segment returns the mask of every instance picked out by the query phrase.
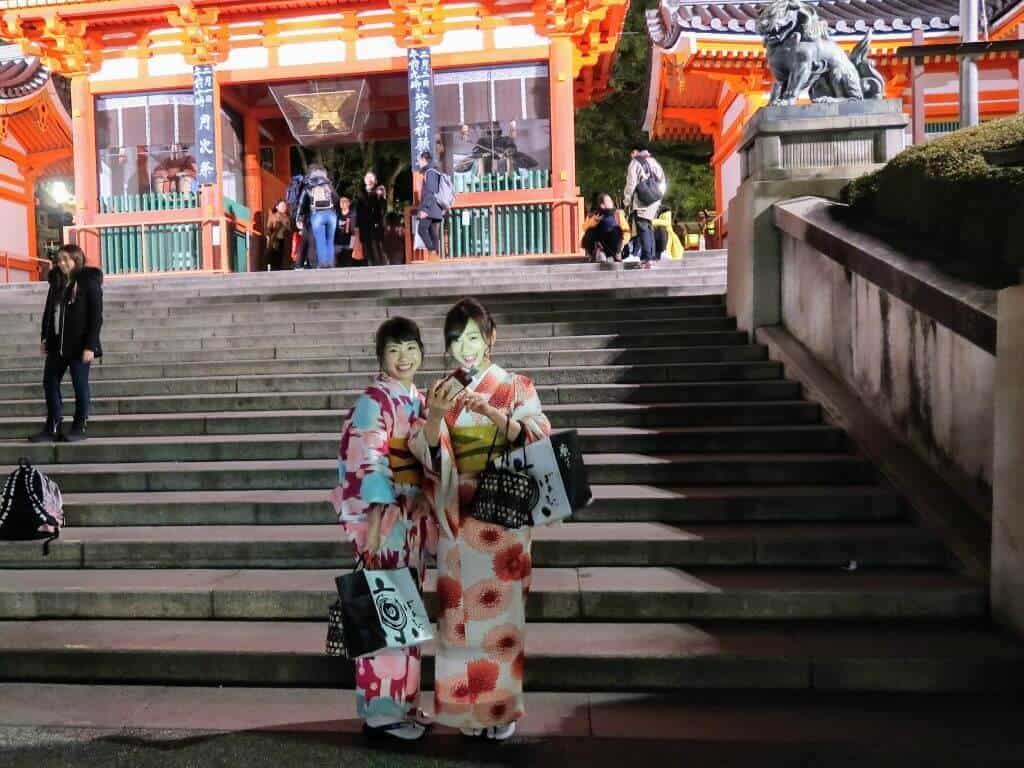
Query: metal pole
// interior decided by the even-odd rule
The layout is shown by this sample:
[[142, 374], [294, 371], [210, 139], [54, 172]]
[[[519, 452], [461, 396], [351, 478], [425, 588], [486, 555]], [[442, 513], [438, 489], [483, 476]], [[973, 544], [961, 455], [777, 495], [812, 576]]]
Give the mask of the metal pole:
[[[979, 125], [979, 91], [977, 63], [972, 56], [963, 56], [960, 61], [960, 101], [959, 108], [961, 128]], [[978, 41], [979, 14], [979, 3], [984, 0], [959, 0], [961, 43], [972, 43]]]

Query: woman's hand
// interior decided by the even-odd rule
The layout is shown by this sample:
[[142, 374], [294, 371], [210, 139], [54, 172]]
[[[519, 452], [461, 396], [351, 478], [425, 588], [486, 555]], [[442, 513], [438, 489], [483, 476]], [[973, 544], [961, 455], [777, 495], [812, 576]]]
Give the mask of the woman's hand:
[[[435, 382], [430, 388], [428, 392], [427, 402], [430, 418], [435, 419], [439, 422], [452, 407], [458, 399], [459, 394], [463, 391], [462, 385], [453, 378], [445, 378]], [[475, 393], [466, 393], [467, 396]]]
[[378, 511], [374, 510], [367, 513], [367, 531], [365, 551], [365, 557], [371, 561], [376, 557], [380, 550], [381, 542], [381, 529], [382, 514]]
[[520, 436], [522, 429], [521, 425], [508, 414], [491, 406], [486, 396], [476, 392], [467, 392], [463, 395], [462, 404], [465, 409], [483, 416], [491, 420], [501, 433], [507, 435], [510, 442], [515, 442]]
[[429, 389], [427, 397], [428, 418], [424, 427], [424, 434], [429, 446], [434, 447], [439, 446], [441, 425], [445, 415], [453, 406], [463, 391], [461, 384], [452, 378], [445, 378], [435, 382]]

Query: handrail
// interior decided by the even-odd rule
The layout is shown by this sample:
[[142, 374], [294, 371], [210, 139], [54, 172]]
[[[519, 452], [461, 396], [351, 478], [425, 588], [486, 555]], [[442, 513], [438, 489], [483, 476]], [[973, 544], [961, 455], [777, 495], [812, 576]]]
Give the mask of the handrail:
[[208, 224], [222, 224], [235, 223], [235, 219], [230, 219], [226, 216], [202, 217], [187, 217], [178, 219], [171, 223], [162, 221], [149, 224], [142, 222], [132, 224], [106, 223], [97, 223], [68, 226], [64, 228], [65, 233], [90, 232], [99, 235], [103, 229], [134, 227], [139, 227], [142, 253], [142, 272], [148, 274], [156, 274], [148, 269], [149, 263], [148, 243], [146, 236], [146, 227], [163, 227], [184, 224], [198, 224], [201, 228]]
[[11, 260], [23, 262], [27, 261], [45, 264], [52, 264], [51, 260], [27, 255], [23, 256], [12, 256], [8, 251], [0, 251], [0, 261], [2, 261], [4, 274], [4, 284], [10, 284]]

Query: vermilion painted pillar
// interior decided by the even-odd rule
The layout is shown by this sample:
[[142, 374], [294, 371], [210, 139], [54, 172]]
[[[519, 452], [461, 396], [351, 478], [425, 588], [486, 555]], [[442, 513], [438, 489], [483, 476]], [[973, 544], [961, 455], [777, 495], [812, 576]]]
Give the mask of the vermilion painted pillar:
[[[925, 73], [925, 66], [916, 59], [911, 61], [911, 97], [912, 101], [911, 112], [912, 143], [916, 145], [924, 143], [926, 136], [925, 126], [926, 122], [924, 77]], [[920, 29], [915, 29], [912, 34], [912, 45], [924, 45], [924, 32]]]
[[[1024, 112], [1024, 52], [1019, 52], [1018, 57], [1017, 91], [1018, 95], [1018, 112]], [[1018, 25], [1018, 39], [1024, 40], [1024, 24]]]
[[261, 181], [259, 120], [251, 115], [243, 115], [244, 167], [246, 195], [246, 203], [251, 212], [253, 229], [248, 257], [250, 270], [259, 270], [263, 255], [262, 238], [264, 221], [262, 179]]
[[575, 163], [575, 119], [573, 67], [574, 45], [571, 37], [558, 35], [551, 39], [549, 63], [552, 185], [552, 190], [557, 201], [553, 219], [552, 250], [559, 254], [575, 253], [578, 249], [579, 232], [574, 231], [573, 212], [577, 195]]
[[[95, 113], [92, 95], [87, 76], [83, 74], [77, 74], [71, 77], [72, 132], [75, 192], [75, 205], [74, 224], [79, 227], [94, 224], [98, 209], [98, 194], [97, 159], [95, 141]], [[95, 232], [78, 230], [78, 242], [85, 252], [87, 265], [99, 267], [101, 263], [99, 235]]]

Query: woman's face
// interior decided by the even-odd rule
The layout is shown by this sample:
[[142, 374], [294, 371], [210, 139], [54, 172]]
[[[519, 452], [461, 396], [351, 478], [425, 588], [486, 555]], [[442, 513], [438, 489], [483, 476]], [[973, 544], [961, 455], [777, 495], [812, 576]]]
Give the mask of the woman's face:
[[408, 386], [412, 382], [415, 375], [422, 363], [422, 352], [417, 342], [409, 340], [401, 342], [388, 340], [384, 348], [382, 362], [382, 366], [384, 373]]
[[486, 339], [475, 321], [470, 319], [467, 323], [461, 336], [449, 345], [449, 352], [463, 368], [479, 368], [489, 363], [489, 347], [493, 340]]
[[278, 213], [283, 215], [287, 213], [287, 204], [285, 201], [281, 201], [276, 205], [275, 209]]
[[74, 271], [75, 265], [74, 259], [67, 253], [63, 251], [58, 253], [57, 265], [62, 274], [69, 276]]

